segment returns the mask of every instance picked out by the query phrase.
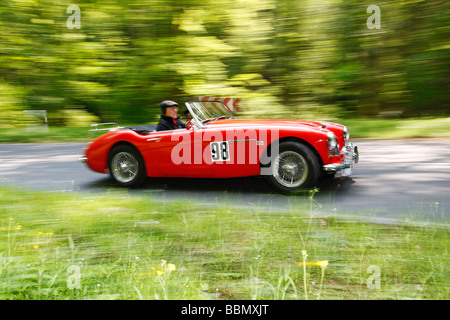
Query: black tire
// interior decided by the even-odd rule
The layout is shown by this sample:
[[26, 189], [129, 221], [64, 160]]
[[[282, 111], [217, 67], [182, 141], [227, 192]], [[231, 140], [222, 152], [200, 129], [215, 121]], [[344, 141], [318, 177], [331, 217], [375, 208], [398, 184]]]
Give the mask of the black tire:
[[287, 194], [302, 189], [309, 188], [315, 185], [320, 175], [320, 163], [315, 153], [307, 145], [297, 142], [290, 141], [286, 142], [280, 143], [278, 152], [271, 155], [271, 164], [268, 168], [270, 169], [269, 174], [265, 176], [272, 187], [279, 192]]
[[143, 184], [146, 178], [146, 171], [145, 164], [139, 152], [133, 147], [129, 145], [119, 145], [112, 148], [108, 157], [108, 167], [111, 178], [118, 185], [125, 187], [135, 187]]

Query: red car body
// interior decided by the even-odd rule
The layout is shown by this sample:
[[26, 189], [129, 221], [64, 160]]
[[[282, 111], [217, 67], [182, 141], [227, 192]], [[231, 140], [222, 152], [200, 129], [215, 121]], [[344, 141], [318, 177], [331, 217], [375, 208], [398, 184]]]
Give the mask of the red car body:
[[[110, 173], [115, 181], [124, 186], [131, 186], [142, 182], [148, 177], [229, 178], [260, 175], [277, 176], [279, 171], [268, 170], [264, 173], [264, 168], [271, 166], [275, 156], [285, 149], [285, 156], [292, 161], [284, 161], [284, 174], [290, 177], [299, 177], [299, 169], [314, 175], [305, 183], [291, 187], [280, 180], [283, 185], [276, 188], [280, 191], [289, 191], [310, 186], [324, 173], [328, 172], [346, 175], [351, 174], [352, 164], [358, 161], [358, 149], [348, 141], [348, 129], [343, 125], [329, 122], [317, 121], [283, 120], [243, 120], [235, 119], [231, 116], [203, 120], [202, 115], [195, 116], [196, 106], [201, 109], [207, 103], [195, 104], [185, 103], [194, 118], [192, 124], [188, 124], [186, 129], [181, 129], [155, 132], [151, 130], [151, 126], [143, 126], [124, 128], [118, 127], [107, 129], [111, 131], [89, 143], [82, 158], [91, 170], [101, 173]], [[112, 172], [112, 165], [115, 171], [140, 170], [140, 179], [129, 181], [115, 178]], [[118, 165], [114, 166], [112, 153], [121, 153], [122, 158], [131, 152], [139, 161], [132, 168], [127, 161], [116, 160]], [[296, 160], [295, 153], [302, 155], [303, 160]], [[296, 145], [306, 150], [306, 154], [302, 150], [296, 151]], [[280, 161], [279, 165], [280, 171], [282, 165]], [[295, 152], [290, 151], [294, 146]]]

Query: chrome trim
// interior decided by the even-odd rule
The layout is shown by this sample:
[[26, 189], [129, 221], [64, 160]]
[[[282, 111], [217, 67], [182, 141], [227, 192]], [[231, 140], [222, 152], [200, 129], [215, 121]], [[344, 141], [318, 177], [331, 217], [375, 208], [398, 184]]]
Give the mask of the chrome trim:
[[87, 162], [88, 158], [85, 156], [81, 156], [83, 157], [80, 157], [79, 156], [78, 161], [83, 163]]
[[[358, 163], [359, 159], [359, 152], [358, 147], [350, 142], [348, 142], [341, 150], [340, 154], [344, 156], [344, 160], [342, 162], [329, 164], [322, 167], [324, 171], [332, 172], [341, 173], [345, 176], [351, 175], [353, 167], [353, 163]], [[349, 169], [351, 170], [344, 170]]]
[[193, 110], [191, 107], [190, 102], [185, 102], [185, 105], [189, 112], [193, 118], [192, 118], [191, 122], [194, 126], [192, 128], [196, 127], [200, 129], [204, 128], [204, 127], [201, 121], [200, 122], [197, 116], [193, 111]]
[[243, 139], [239, 140], [228, 140], [228, 142], [245, 142], [256, 141], [256, 139]]
[[332, 164], [324, 165], [323, 168], [326, 171], [339, 171], [347, 168], [351, 168], [351, 165], [347, 163], [334, 163]]
[[[103, 123], [93, 124], [90, 126], [94, 128], [95, 129], [90, 129], [89, 132], [104, 131], [112, 131], [116, 130], [123, 129], [123, 127], [120, 127], [117, 123], [113, 122], [109, 122], [111, 123]], [[107, 128], [97, 128], [100, 126], [106, 126], [109, 125], [113, 125], [113, 127]]]
[[343, 131], [343, 136], [345, 141], [348, 141], [350, 137], [350, 133], [348, 127], [344, 126]]
[[147, 139], [147, 142], [157, 141], [163, 139], [160, 137], [156, 137], [158, 138], [153, 138]]
[[262, 141], [255, 139], [239, 139], [235, 140], [226, 140], [231, 143], [244, 142], [252, 142], [252, 141], [256, 142], [256, 145], [259, 146], [264, 146], [264, 141]]

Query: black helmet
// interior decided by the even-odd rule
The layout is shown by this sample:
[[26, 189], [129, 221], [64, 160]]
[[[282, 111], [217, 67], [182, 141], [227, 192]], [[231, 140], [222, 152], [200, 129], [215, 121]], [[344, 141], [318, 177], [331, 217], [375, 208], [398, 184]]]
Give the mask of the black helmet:
[[179, 106], [178, 103], [175, 102], [170, 100], [166, 100], [162, 102], [161, 103], [161, 109], [163, 114], [167, 113], [166, 112], [166, 109], [169, 107]]

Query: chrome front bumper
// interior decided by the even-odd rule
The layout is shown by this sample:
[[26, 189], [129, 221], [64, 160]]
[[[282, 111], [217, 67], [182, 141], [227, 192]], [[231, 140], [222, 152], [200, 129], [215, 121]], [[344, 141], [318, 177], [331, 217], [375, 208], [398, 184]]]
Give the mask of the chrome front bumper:
[[353, 168], [353, 163], [358, 163], [359, 159], [359, 154], [358, 147], [349, 142], [341, 151], [341, 155], [344, 155], [344, 159], [342, 162], [325, 165], [323, 167], [324, 170], [328, 172], [334, 172], [343, 176], [348, 176], [352, 174]]

